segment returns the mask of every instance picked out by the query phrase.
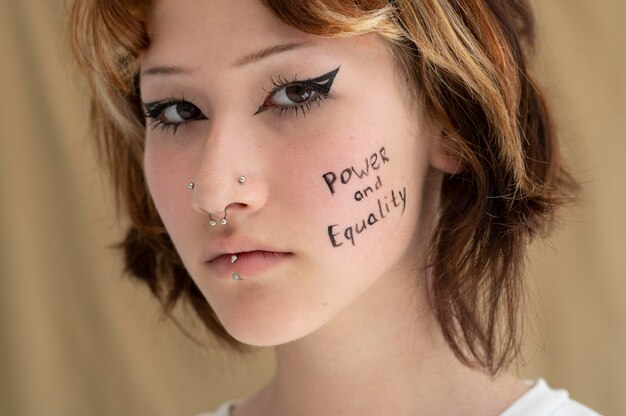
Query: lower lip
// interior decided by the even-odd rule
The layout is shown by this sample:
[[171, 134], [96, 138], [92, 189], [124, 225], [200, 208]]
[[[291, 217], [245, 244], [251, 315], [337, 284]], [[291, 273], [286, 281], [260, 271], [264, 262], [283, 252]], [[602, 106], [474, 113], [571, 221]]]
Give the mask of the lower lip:
[[237, 258], [233, 264], [231, 261], [231, 255], [223, 255], [207, 263], [212, 270], [219, 276], [223, 278], [231, 278], [233, 272], [237, 272], [245, 280], [246, 277], [252, 277], [260, 274], [278, 265], [293, 255], [293, 253], [285, 253], [262, 251], [253, 251], [249, 252], [244, 252], [236, 254]]

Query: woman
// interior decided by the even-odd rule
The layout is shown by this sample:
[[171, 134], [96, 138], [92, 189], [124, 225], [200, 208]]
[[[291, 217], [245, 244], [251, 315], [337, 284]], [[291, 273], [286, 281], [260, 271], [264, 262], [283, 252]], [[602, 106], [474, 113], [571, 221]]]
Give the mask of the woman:
[[133, 221], [123, 245], [129, 272], [146, 283], [168, 312], [180, 298], [189, 302], [207, 327], [223, 344], [244, 353], [252, 346], [275, 346], [277, 365], [276, 376], [249, 399], [224, 403], [214, 415], [256, 416], [361, 415], [591, 415], [596, 414], [540, 380], [523, 382], [505, 371], [520, 355], [519, 315], [524, 292], [522, 269], [527, 243], [550, 225], [555, 210], [576, 186], [562, 166], [546, 106], [525, 65], [533, 40], [533, 21], [525, 0], [282, 1], [78, 1], [71, 8], [70, 37], [78, 64], [86, 76], [92, 99], [92, 124], [120, 199]]

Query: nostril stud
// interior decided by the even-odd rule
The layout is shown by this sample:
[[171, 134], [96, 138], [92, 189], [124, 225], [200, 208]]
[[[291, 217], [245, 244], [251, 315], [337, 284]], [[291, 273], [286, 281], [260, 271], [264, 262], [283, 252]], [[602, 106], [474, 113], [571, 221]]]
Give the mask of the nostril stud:
[[187, 186], [187, 187], [189, 190], [193, 190], [195, 186], [196, 185], [192, 182], [189, 182]]
[[239, 178], [239, 182], [243, 184], [246, 180], [247, 179], [243, 176], [240, 176]]

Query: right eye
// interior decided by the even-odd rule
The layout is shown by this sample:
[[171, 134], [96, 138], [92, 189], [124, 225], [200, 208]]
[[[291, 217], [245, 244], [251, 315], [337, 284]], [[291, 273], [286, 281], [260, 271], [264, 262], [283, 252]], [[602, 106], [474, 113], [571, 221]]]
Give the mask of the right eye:
[[174, 134], [181, 125], [186, 125], [193, 121], [200, 120], [206, 120], [206, 117], [197, 106], [187, 100], [170, 99], [169, 100], [153, 102], [144, 104], [145, 110], [145, 114], [154, 128], [161, 128], [165, 130], [171, 128]]

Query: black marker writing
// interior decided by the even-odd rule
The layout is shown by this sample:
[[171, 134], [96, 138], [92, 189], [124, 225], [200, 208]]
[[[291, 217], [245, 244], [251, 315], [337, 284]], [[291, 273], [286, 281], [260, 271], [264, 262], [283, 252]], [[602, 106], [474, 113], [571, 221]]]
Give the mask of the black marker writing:
[[377, 175], [377, 179], [374, 185], [374, 189], [370, 186], [368, 186], [361, 191], [361, 190], [355, 192], [354, 197], [355, 201], [360, 201], [367, 197], [376, 190], [379, 190], [382, 186], [382, 182], [380, 176]]
[[342, 232], [334, 230], [340, 225], [336, 224], [328, 225], [328, 236], [333, 247], [338, 247], [343, 245], [343, 241], [349, 241], [354, 247], [356, 244], [354, 236], [362, 233], [375, 224], [384, 219], [388, 216], [392, 209], [402, 207], [401, 216], [404, 212], [406, 207], [406, 186], [401, 190], [392, 190], [390, 195], [387, 195], [382, 198], [378, 198], [377, 203], [377, 208], [375, 212], [371, 212], [366, 217], [355, 223], [354, 227], [351, 225], [344, 228]]
[[[343, 169], [339, 175], [332, 171], [327, 172], [322, 176], [332, 194], [335, 195], [335, 186], [338, 178], [341, 183], [345, 185], [349, 183], [353, 176], [353, 175], [359, 179], [369, 175], [371, 166], [371, 170], [379, 170], [381, 166], [389, 161], [389, 159], [386, 155], [384, 146], [379, 149], [379, 151], [374, 153], [369, 157], [365, 157], [365, 168], [357, 170], [353, 166]], [[380, 155], [380, 161], [378, 160]]]

